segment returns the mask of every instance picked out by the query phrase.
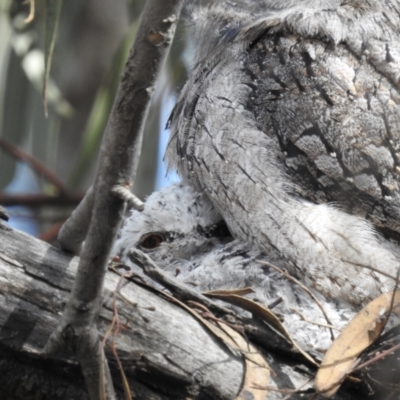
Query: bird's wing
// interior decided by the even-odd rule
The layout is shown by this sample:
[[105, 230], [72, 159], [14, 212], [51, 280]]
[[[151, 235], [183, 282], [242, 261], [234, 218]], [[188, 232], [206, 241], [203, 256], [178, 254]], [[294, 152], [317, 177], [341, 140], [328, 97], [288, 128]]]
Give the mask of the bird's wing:
[[[364, 217], [385, 228], [400, 232], [400, 203], [398, 166], [399, 108], [398, 78], [400, 57], [399, 32], [399, 3], [392, 1], [352, 1], [347, 2], [308, 0], [289, 8], [268, 7], [263, 15], [246, 16], [241, 13], [225, 13], [224, 8], [213, 8], [197, 21], [202, 27], [198, 62], [180, 97], [171, 119], [171, 137], [166, 156], [187, 180], [206, 193], [224, 217], [234, 235], [254, 242], [261, 247], [267, 242], [278, 249], [311, 284], [330, 296], [349, 296], [359, 302], [392, 286], [393, 280], [356, 265], [377, 266], [393, 277], [399, 261], [398, 251], [376, 236]], [[346, 213], [323, 203], [335, 201], [348, 207], [352, 213]], [[346, 276], [350, 264], [353, 268], [354, 280]]]
[[[352, 213], [369, 219], [377, 226], [400, 232], [400, 94], [399, 90], [400, 66], [399, 2], [359, 1], [339, 6], [334, 2], [303, 1], [297, 6], [278, 10], [271, 7], [264, 10], [264, 16], [247, 17], [239, 13], [223, 18], [221, 9], [208, 12], [206, 21], [200, 21], [202, 35], [198, 51], [200, 60], [184, 90], [174, 113], [168, 159], [186, 175], [190, 175], [193, 163], [200, 163], [199, 172], [206, 173], [210, 162], [206, 159], [212, 152], [217, 161], [226, 163], [234, 141], [246, 147], [250, 158], [262, 169], [261, 174], [269, 169], [263, 166], [265, 157], [281, 165], [278, 169], [287, 176], [287, 190], [315, 203], [336, 202]], [[218, 108], [227, 109], [218, 116], [219, 131], [207, 132], [206, 116]], [[253, 125], [259, 132], [243, 141], [237, 130], [244, 125]], [[236, 117], [229, 114], [240, 114], [241, 123], [235, 126]], [[263, 184], [271, 186], [267, 177], [260, 177]], [[215, 32], [212, 40], [205, 31]], [[201, 154], [196, 158], [197, 148], [201, 148]], [[251, 177], [255, 176], [253, 169], [248, 172]], [[213, 180], [220, 180], [216, 173]], [[314, 6], [321, 3], [320, 9]]]

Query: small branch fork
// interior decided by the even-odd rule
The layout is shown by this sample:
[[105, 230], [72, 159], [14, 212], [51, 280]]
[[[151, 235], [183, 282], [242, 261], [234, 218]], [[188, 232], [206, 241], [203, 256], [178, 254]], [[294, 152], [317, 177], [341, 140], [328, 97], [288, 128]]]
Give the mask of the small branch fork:
[[75, 252], [79, 251], [81, 242], [85, 240], [75, 281], [59, 327], [52, 335], [44, 350], [44, 354], [51, 355], [66, 347], [75, 354], [81, 365], [91, 399], [116, 399], [113, 388], [107, 363], [100, 342], [95, 323], [101, 303], [103, 283], [112, 246], [121, 222], [125, 207], [125, 199], [115, 193], [115, 187], [130, 187], [135, 174], [139, 158], [144, 124], [157, 76], [172, 41], [182, 6], [184, 0], [146, 0], [145, 6], [135, 42], [129, 55], [121, 80], [120, 86], [104, 134], [97, 174], [93, 187], [69, 219], [60, 233], [59, 240], [63, 248]]

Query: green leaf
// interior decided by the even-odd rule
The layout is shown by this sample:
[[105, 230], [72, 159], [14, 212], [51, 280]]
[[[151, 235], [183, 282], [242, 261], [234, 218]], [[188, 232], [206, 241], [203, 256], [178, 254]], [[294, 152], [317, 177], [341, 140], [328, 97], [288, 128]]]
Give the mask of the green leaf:
[[43, 102], [46, 118], [48, 114], [47, 109], [47, 85], [49, 80], [51, 65], [56, 39], [57, 33], [60, 17], [61, 12], [62, 0], [46, 0], [45, 13], [45, 71], [43, 85]]

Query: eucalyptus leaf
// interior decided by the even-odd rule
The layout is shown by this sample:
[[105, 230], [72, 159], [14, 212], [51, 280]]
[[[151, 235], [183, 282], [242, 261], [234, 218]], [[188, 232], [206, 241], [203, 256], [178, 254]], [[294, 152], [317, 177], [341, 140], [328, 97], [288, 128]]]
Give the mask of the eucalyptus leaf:
[[62, 0], [47, 0], [45, 8], [45, 72], [43, 84], [43, 103], [46, 117], [48, 115], [47, 106], [47, 86], [49, 79], [52, 60], [57, 34], [58, 27], [61, 13]]

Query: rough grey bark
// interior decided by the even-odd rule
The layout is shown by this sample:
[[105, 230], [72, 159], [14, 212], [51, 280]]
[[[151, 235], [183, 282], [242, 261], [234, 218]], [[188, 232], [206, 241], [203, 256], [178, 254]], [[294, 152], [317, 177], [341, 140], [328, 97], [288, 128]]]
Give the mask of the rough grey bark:
[[[59, 320], [75, 276], [79, 259], [65, 254], [56, 248], [20, 232], [12, 230], [4, 223], [0, 222], [0, 353], [2, 357], [0, 364], [0, 382], [4, 382], [2, 393], [9, 399], [19, 399], [16, 393], [36, 393], [35, 399], [86, 399], [84, 383], [77, 365], [65, 353], [46, 360], [40, 353]], [[115, 339], [116, 348], [129, 381], [132, 392], [140, 399], [235, 399], [242, 383], [244, 371], [242, 358], [217, 339], [187, 312], [158, 294], [154, 290], [139, 283], [125, 282], [121, 287], [122, 296], [118, 297], [117, 304], [120, 320], [124, 327]], [[287, 389], [292, 390], [304, 384], [315, 373], [299, 360], [294, 359], [285, 352], [280, 353], [276, 351], [266, 350], [264, 354], [272, 370], [271, 381], [264, 384], [284, 391], [282, 392], [271, 390], [267, 396], [268, 400], [281, 399], [288, 394]], [[120, 278], [117, 274], [108, 271], [105, 282], [105, 289], [99, 319], [99, 329], [102, 337], [112, 321], [112, 298]], [[120, 375], [111, 356], [111, 371], [117, 387], [117, 396], [121, 395]], [[342, 392], [335, 399], [359, 399], [355, 393]], [[275, 345], [270, 338], [270, 347]], [[301, 395], [292, 395], [293, 400]]]
[[[115, 339], [118, 354], [121, 359], [128, 377], [134, 377], [149, 385], [159, 386], [155, 392], [168, 393], [171, 398], [183, 398], [192, 392], [198, 395], [208, 393], [209, 398], [218, 398], [225, 399], [234, 398], [240, 387], [243, 370], [241, 358], [234, 355], [223, 345], [217, 341], [195, 320], [182, 309], [140, 286], [133, 283], [122, 284], [121, 292], [124, 298], [119, 298], [117, 305], [121, 322], [125, 327]], [[0, 287], [0, 344], [33, 358], [37, 358], [58, 323], [74, 279], [79, 259], [64, 254], [56, 248], [22, 233], [9, 229], [3, 223], [0, 227], [0, 273], [2, 277]], [[112, 319], [112, 297], [120, 278], [117, 274], [108, 272], [106, 280], [101, 312], [99, 318], [99, 329], [102, 336], [106, 332]], [[56, 360], [61, 365], [59, 360], [70, 360], [64, 355], [59, 355]]]
[[[64, 245], [63, 248], [73, 254], [80, 254], [81, 250], [82, 244], [87, 234], [89, 228], [91, 217], [91, 212], [93, 208], [94, 200], [93, 187], [90, 187], [82, 200], [74, 211], [71, 216], [63, 225], [60, 230], [58, 237]], [[76, 222], [79, 221], [79, 224]]]

